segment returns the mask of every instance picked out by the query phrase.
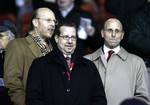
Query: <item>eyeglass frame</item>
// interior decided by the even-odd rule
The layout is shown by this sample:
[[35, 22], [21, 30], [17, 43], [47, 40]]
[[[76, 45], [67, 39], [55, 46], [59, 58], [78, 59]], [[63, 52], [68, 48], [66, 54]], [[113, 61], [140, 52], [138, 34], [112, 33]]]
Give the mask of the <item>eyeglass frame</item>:
[[77, 37], [73, 36], [69, 37], [67, 34], [67, 36], [63, 36], [59, 35], [58, 37], [60, 37], [65, 40], [68, 41], [70, 38], [72, 41], [76, 41], [77, 39]]
[[53, 21], [55, 24], [56, 25], [60, 24], [59, 23], [59, 21], [57, 20], [48, 19], [42, 18], [37, 18], [39, 17], [35, 18], [35, 19], [39, 19], [47, 21], [49, 23]]
[[109, 33], [111, 33], [116, 32], [114, 33], [118, 34], [123, 32], [123, 30], [115, 29], [116, 30], [110, 29], [105, 29], [103, 30]]

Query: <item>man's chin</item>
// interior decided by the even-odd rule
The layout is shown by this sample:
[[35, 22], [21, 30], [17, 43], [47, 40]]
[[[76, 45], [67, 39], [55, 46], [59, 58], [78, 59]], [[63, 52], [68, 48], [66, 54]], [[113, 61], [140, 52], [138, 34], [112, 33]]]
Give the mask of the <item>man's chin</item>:
[[72, 50], [68, 50], [66, 51], [69, 55], [73, 53], [73, 51]]
[[46, 36], [48, 37], [46, 38], [51, 38], [52, 36], [52, 34], [50, 34]]

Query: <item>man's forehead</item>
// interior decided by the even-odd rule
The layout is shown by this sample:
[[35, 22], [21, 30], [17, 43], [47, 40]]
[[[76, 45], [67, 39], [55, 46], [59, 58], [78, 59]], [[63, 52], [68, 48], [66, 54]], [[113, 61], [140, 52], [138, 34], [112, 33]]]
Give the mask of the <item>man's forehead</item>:
[[68, 32], [68, 30], [77, 30], [75, 28], [70, 26], [64, 26], [66, 25], [62, 26], [61, 25], [60, 30], [63, 32]]
[[47, 9], [42, 9], [38, 11], [38, 16], [39, 16], [52, 15], [53, 15], [53, 12], [51, 10]]
[[105, 29], [108, 28], [115, 29], [113, 28], [118, 29], [122, 29], [122, 24], [120, 23], [121, 22], [115, 19], [112, 20], [110, 20], [106, 22], [104, 27]]

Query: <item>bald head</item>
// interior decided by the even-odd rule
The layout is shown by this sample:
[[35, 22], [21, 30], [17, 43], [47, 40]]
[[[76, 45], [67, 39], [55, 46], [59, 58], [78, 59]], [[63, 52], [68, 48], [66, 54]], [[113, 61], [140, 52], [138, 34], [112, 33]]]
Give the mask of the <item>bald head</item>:
[[55, 19], [55, 15], [54, 15], [53, 11], [48, 8], [44, 7], [42, 7], [37, 9], [33, 12], [33, 13], [31, 21], [30, 31], [31, 30], [35, 29], [34, 28], [34, 26], [32, 22], [34, 18], [35, 19], [41, 17], [53, 17], [51, 18]]
[[106, 46], [111, 49], [115, 48], [115, 47], [119, 46], [120, 43], [123, 38], [124, 34], [123, 27], [121, 23], [118, 19], [114, 18], [111, 18], [107, 20], [104, 25], [104, 29], [101, 30], [101, 34], [104, 39], [104, 42], [105, 46]]
[[38, 9], [34, 12], [38, 12], [37, 13], [36, 17], [41, 17], [49, 15], [53, 18], [54, 17], [56, 16], [54, 15], [53, 11], [48, 8], [40, 8]]
[[44, 8], [38, 8], [35, 12], [35, 18], [38, 17], [43, 17], [47, 16], [47, 15], [52, 17], [53, 19], [55, 16], [52, 10], [48, 9], [50, 8], [42, 7]]
[[122, 29], [123, 31], [123, 27], [122, 24], [118, 19], [114, 18], [111, 18], [107, 20], [106, 21], [104, 25], [104, 29], [107, 29], [105, 28], [109, 27], [110, 24], [114, 24], [115, 26], [115, 24], [119, 26], [121, 31]]
[[38, 8], [38, 9], [34, 11], [32, 19], [32, 23], [31, 26], [30, 31], [32, 31], [42, 38], [43, 39], [51, 38], [52, 35], [54, 31], [55, 27], [56, 24], [57, 26], [57, 21], [53, 12], [53, 11], [48, 8], [44, 7], [42, 8]]

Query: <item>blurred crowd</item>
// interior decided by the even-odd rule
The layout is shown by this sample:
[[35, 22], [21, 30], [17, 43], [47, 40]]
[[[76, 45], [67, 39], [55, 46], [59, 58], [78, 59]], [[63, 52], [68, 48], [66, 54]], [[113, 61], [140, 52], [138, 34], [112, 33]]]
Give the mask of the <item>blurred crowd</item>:
[[[122, 23], [126, 34], [123, 41], [122, 40], [122, 45], [129, 51], [138, 55], [142, 57], [144, 56], [144, 60], [147, 56], [149, 57], [150, 54], [149, 45], [147, 49], [146, 47], [143, 48], [146, 48], [147, 52], [142, 52], [140, 47], [143, 47], [142, 45], [135, 45], [137, 44], [139, 40], [142, 40], [142, 38], [138, 38], [140, 39], [135, 42], [133, 42], [132, 38], [129, 38], [130, 34], [132, 34], [133, 27], [132, 29], [131, 27], [133, 22], [138, 14], [139, 12], [143, 12], [145, 7], [146, 8], [148, 8], [148, 6], [146, 7], [146, 6], [149, 2], [146, 0], [99, 0], [75, 0], [75, 6], [89, 12], [92, 16], [96, 24], [98, 31], [103, 27], [104, 21], [108, 19], [108, 18], [115, 17], [119, 19]], [[0, 3], [0, 19], [8, 19], [15, 23], [17, 27], [17, 29], [16, 38], [23, 37], [25, 37], [30, 27], [30, 21], [32, 16], [32, 12], [36, 9], [40, 7], [47, 7], [53, 10], [54, 10], [59, 7], [58, 6], [56, 2], [56, 0], [1, 0]], [[148, 36], [150, 35], [146, 36], [147, 40], [149, 40], [150, 36]], [[89, 50], [89, 53], [93, 52], [90, 50], [92, 49], [86, 49]], [[103, 43], [99, 43], [101, 47], [102, 44]], [[96, 46], [96, 48], [94, 50], [98, 48]], [[143, 43], [145, 41], [144, 39]], [[147, 44], [149, 43], [144, 43]], [[148, 45], [143, 45], [146, 46]]]

